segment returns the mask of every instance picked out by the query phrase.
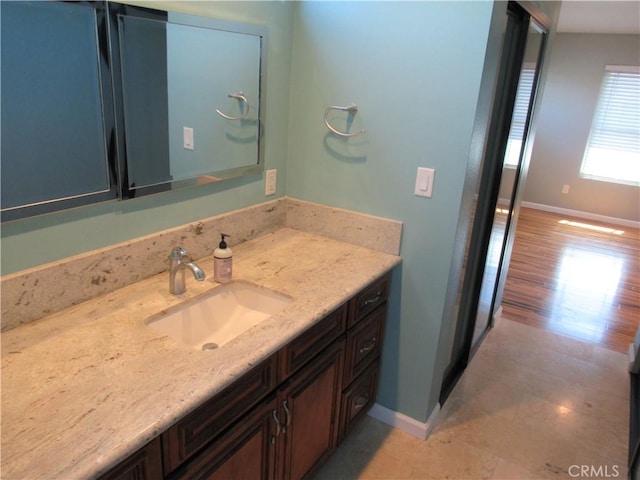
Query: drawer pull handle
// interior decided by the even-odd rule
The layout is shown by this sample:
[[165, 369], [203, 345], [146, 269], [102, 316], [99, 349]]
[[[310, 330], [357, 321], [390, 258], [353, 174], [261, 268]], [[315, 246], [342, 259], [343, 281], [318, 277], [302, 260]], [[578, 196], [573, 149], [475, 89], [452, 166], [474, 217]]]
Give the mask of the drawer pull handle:
[[283, 401], [283, 408], [285, 412], [286, 416], [286, 420], [285, 424], [282, 429], [282, 433], [286, 435], [286, 430], [289, 426], [291, 421], [291, 416], [290, 412], [288, 408], [287, 401]]
[[362, 354], [366, 353], [370, 351], [375, 347], [376, 343], [376, 339], [374, 336], [373, 338], [367, 341], [364, 346], [360, 348], [359, 352]]
[[272, 418], [274, 419], [276, 426], [276, 431], [275, 435], [272, 435], [271, 440], [271, 444], [275, 444], [276, 438], [276, 437], [280, 435], [282, 428], [281, 430], [281, 425], [277, 417], [277, 411], [274, 409], [272, 412]]
[[368, 394], [364, 395], [359, 395], [354, 401], [354, 410], [359, 410], [364, 407], [368, 403], [369, 399]]
[[362, 303], [363, 307], [365, 307], [371, 304], [378, 302], [382, 296], [382, 292], [380, 291], [378, 291], [374, 297], [367, 299]]

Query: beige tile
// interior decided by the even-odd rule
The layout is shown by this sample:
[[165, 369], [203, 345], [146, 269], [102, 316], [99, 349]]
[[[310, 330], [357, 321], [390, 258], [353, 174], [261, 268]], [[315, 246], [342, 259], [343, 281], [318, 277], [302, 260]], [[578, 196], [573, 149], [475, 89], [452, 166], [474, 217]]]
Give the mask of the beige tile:
[[514, 422], [494, 432], [499, 439], [496, 451], [504, 459], [522, 466], [537, 475], [545, 478], [550, 476], [556, 478], [567, 475], [568, 469], [574, 463], [578, 451], [578, 447], [573, 439], [559, 436], [556, 432], [544, 425], [531, 425], [519, 422]]
[[620, 417], [615, 418], [597, 417], [589, 415], [584, 415], [582, 419], [582, 423], [580, 431], [576, 435], [576, 442], [582, 450], [590, 452], [597, 452], [599, 456], [618, 462], [625, 462], [627, 457], [628, 441], [628, 418]]
[[515, 417], [518, 405], [521, 401], [523, 393], [502, 379], [487, 377], [480, 375], [469, 375], [463, 377], [453, 391], [443, 409], [446, 416], [449, 412], [454, 414], [458, 411], [467, 407], [475, 408], [484, 415], [501, 417], [506, 421], [511, 420]]
[[607, 419], [610, 421], [618, 421], [626, 426], [628, 422], [630, 403], [628, 399], [623, 396], [616, 395], [616, 394], [604, 391], [596, 385], [594, 386], [586, 386], [580, 387], [580, 389], [583, 400], [577, 409], [585, 414]]
[[630, 399], [630, 383], [629, 372], [625, 369], [613, 368], [596, 364], [591, 364], [589, 369], [588, 376], [582, 379], [579, 383], [587, 387], [596, 388], [604, 392], [611, 393], [626, 399]]
[[580, 432], [584, 427], [585, 415], [577, 411], [549, 401], [533, 395], [526, 395], [517, 410], [517, 419], [519, 423], [536, 428], [543, 426], [547, 431], [560, 437], [570, 439]]
[[393, 457], [383, 452], [375, 452], [375, 453], [342, 449], [336, 452], [315, 478], [318, 480], [340, 480], [363, 479], [407, 479], [412, 478], [413, 470], [412, 466]]
[[533, 370], [522, 373], [521, 377], [510, 384], [515, 388], [520, 388], [528, 394], [542, 398], [552, 403], [574, 410], [578, 410], [584, 401], [585, 393], [577, 384], [569, 381], [565, 378], [552, 374]]
[[491, 480], [531, 480], [535, 478], [534, 474], [530, 471], [521, 466], [501, 458], [499, 458]]
[[622, 353], [617, 352], [598, 346], [594, 346], [592, 360], [596, 363], [602, 366], [627, 371], [628, 363], [627, 355]]
[[407, 463], [414, 467], [413, 478], [436, 479], [491, 479], [499, 457], [467, 443], [461, 439], [455, 442], [451, 441], [440, 441], [436, 438], [426, 442], [414, 451], [408, 453], [406, 457]]

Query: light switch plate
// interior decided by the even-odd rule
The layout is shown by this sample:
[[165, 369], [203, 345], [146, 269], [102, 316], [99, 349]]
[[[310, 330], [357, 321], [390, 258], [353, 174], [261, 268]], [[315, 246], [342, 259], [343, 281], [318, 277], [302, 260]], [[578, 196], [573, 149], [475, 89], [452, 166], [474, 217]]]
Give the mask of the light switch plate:
[[193, 128], [189, 127], [183, 127], [183, 145], [184, 149], [190, 150], [194, 150], [194, 135]]
[[415, 189], [414, 191], [415, 195], [430, 198], [432, 197], [433, 183], [434, 182], [435, 170], [430, 168], [418, 167], [416, 179]]
[[265, 196], [273, 195], [276, 193], [277, 175], [277, 169], [272, 169], [265, 172]]

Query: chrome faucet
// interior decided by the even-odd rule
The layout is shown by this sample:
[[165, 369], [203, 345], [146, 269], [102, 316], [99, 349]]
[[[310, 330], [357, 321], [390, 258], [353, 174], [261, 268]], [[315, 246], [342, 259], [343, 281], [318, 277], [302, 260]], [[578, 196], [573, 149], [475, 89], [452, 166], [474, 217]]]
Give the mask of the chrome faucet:
[[202, 282], [206, 277], [206, 275], [202, 269], [195, 263], [191, 259], [187, 254], [187, 250], [182, 247], [174, 247], [169, 256], [171, 262], [169, 276], [169, 290], [171, 294], [178, 295], [185, 293], [186, 289], [185, 276], [185, 269], [191, 269], [195, 279]]

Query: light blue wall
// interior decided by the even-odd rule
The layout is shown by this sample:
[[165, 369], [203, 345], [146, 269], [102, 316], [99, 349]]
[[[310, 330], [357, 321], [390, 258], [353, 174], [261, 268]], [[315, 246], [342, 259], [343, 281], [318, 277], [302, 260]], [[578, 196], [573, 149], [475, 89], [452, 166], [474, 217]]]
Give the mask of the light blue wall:
[[[4, 223], [1, 228], [2, 245], [1, 272], [6, 274], [155, 232], [218, 214], [256, 204], [275, 197], [265, 197], [263, 175], [255, 175], [236, 180], [126, 201], [107, 203], [19, 221]], [[168, 2], [127, 2], [146, 6], [240, 22], [260, 24], [268, 26], [269, 40], [267, 75], [267, 114], [265, 124], [265, 168], [284, 171], [287, 155], [289, 93], [293, 4], [286, 2], [204, 2], [172, 1]], [[285, 194], [285, 174], [278, 175], [277, 197]]]
[[[474, 123], [493, 4], [489, 2], [444, 2], [302, 2], [297, 5], [294, 26], [294, 46], [287, 177], [287, 196], [398, 219], [404, 222], [402, 245], [403, 267], [394, 280], [378, 403], [424, 422], [434, 405], [440, 385], [434, 376], [440, 328], [451, 320], [442, 316]], [[354, 102], [360, 107], [350, 131], [366, 128], [366, 135], [344, 141], [328, 133], [322, 122], [324, 108], [330, 105], [344, 105]], [[436, 169], [433, 196], [430, 200], [413, 195], [417, 166], [426, 166]], [[346, 116], [335, 115], [334, 126], [346, 128]]]

